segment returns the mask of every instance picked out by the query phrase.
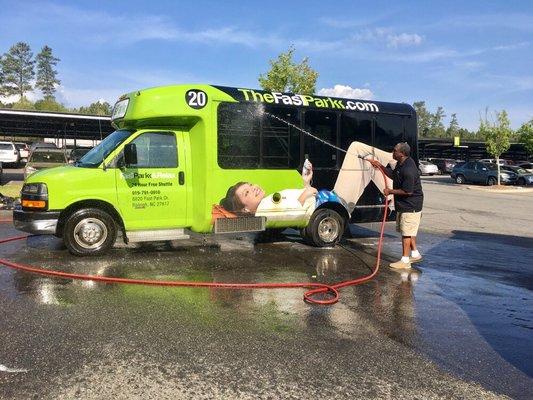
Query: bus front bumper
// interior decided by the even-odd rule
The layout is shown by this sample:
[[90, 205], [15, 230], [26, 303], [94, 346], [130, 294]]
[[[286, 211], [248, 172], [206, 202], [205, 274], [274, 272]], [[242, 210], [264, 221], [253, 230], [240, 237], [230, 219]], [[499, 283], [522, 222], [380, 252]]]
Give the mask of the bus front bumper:
[[24, 211], [20, 209], [15, 209], [13, 212], [13, 222], [16, 229], [34, 234], [55, 234], [59, 218], [60, 212], [48, 211], [36, 212], [38, 211]]

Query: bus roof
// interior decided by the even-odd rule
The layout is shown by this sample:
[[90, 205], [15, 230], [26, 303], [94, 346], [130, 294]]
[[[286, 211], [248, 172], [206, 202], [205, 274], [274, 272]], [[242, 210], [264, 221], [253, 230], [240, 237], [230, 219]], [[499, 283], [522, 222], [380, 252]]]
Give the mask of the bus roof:
[[415, 112], [412, 106], [406, 103], [397, 103], [368, 100], [342, 98], [314, 95], [302, 95], [291, 93], [272, 92], [255, 89], [240, 88], [220, 86], [213, 85], [213, 87], [229, 95], [239, 102], [246, 102], [293, 106], [303, 107], [307, 108], [355, 111], [365, 111], [392, 114], [414, 115]]
[[114, 126], [118, 128], [138, 128], [151, 125], [168, 126], [177, 125], [192, 126], [200, 119], [205, 117], [205, 108], [209, 102], [234, 102], [293, 107], [301, 109], [310, 109], [330, 111], [364, 112], [372, 114], [389, 114], [415, 116], [415, 111], [410, 104], [350, 99], [311, 95], [303, 95], [290, 93], [270, 92], [262, 90], [201, 84], [183, 84], [149, 88], [123, 95], [115, 105], [111, 119]]

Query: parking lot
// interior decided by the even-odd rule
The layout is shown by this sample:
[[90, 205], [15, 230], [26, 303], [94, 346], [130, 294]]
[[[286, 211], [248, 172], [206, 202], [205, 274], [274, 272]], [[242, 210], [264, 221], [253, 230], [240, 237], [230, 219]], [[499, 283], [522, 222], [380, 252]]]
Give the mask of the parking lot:
[[[397, 260], [400, 244], [392, 223], [387, 225], [384, 264], [378, 278], [367, 284], [342, 290], [339, 303], [329, 307], [313, 306], [302, 302], [302, 290], [270, 290], [242, 291], [132, 286], [45, 278], [0, 268], [0, 297], [3, 307], [0, 365], [12, 371], [0, 372], [0, 398], [66, 398], [256, 398], [496, 398], [506, 395], [516, 398], [531, 398], [533, 368], [532, 305], [533, 192], [494, 193], [458, 185], [445, 177], [423, 178], [426, 199], [419, 243], [425, 260], [410, 272], [397, 273], [386, 268], [387, 261]], [[288, 230], [279, 238], [259, 241], [251, 235], [210, 238], [204, 241], [174, 242], [126, 248], [119, 245], [108, 255], [95, 258], [72, 258], [55, 237], [36, 237], [3, 245], [0, 249], [1, 258], [73, 272], [113, 276], [173, 280], [263, 282], [298, 281], [334, 282], [366, 274], [374, 262], [378, 224], [351, 226], [351, 237], [332, 250], [306, 247], [293, 230]], [[0, 238], [18, 234], [9, 223], [0, 225]], [[8, 171], [15, 179], [18, 171]]]

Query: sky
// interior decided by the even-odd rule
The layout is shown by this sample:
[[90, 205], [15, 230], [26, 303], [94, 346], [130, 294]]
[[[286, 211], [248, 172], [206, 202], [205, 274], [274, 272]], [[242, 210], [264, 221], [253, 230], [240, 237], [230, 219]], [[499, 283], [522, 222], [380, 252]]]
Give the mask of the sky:
[[[100, 100], [113, 104], [121, 94], [148, 87], [184, 83], [203, 83], [254, 88], [259, 88], [258, 75], [269, 70], [269, 62], [293, 44], [297, 63], [307, 56], [312, 68], [318, 72], [317, 93], [326, 95], [409, 103], [423, 100], [433, 113], [439, 105], [444, 107], [446, 125], [452, 113], [456, 113], [460, 125], [475, 131], [487, 107], [490, 112], [506, 110], [515, 129], [533, 117], [533, 1], [454, 0], [442, 1], [284, 1], [150, 1], [0, 1], [0, 53], [6, 53], [15, 42], [23, 41], [29, 44], [36, 55], [45, 44], [49, 46], [60, 60], [57, 68], [61, 82], [55, 97], [68, 107], [76, 107]], [[42, 95], [36, 92], [29, 96], [34, 100]]]

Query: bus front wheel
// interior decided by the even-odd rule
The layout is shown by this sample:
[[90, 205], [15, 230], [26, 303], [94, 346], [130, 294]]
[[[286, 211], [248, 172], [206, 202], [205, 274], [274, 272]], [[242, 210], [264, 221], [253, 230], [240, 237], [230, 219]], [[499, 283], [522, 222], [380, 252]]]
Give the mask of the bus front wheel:
[[307, 226], [302, 233], [307, 242], [318, 247], [322, 247], [333, 246], [340, 241], [345, 227], [345, 222], [342, 216], [332, 209], [323, 208], [314, 212]]
[[65, 225], [63, 237], [64, 243], [70, 253], [77, 256], [98, 255], [103, 254], [109, 250], [115, 242], [117, 233], [117, 229], [114, 219], [106, 212], [97, 208], [85, 208], [77, 211], [70, 215]]

